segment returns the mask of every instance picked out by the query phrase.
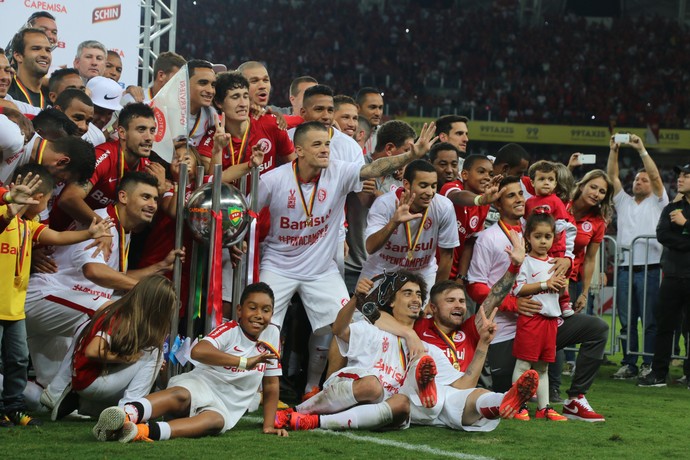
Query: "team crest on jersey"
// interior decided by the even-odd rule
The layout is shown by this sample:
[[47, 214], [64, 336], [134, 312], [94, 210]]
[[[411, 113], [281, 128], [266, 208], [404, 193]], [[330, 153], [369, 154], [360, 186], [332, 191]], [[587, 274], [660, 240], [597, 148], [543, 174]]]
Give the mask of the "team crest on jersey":
[[389, 341], [387, 337], [384, 337], [382, 343], [382, 352], [385, 353], [386, 353], [389, 347]]
[[424, 230], [428, 230], [432, 225], [433, 224], [432, 219], [427, 217], [427, 218], [424, 223]]
[[324, 202], [327, 197], [327, 193], [325, 189], [319, 189], [318, 192], [317, 197], [319, 202]]
[[473, 216], [470, 220], [469, 225], [471, 229], [476, 229], [477, 225], [478, 225], [479, 217], [477, 216]]
[[453, 339], [453, 340], [455, 343], [459, 343], [464, 342], [464, 341], [466, 337], [465, 333], [462, 331], [458, 331], [454, 334]]
[[242, 221], [243, 212], [242, 208], [235, 206], [231, 206], [233, 207], [228, 207], [227, 212], [228, 218], [230, 223], [233, 227], [237, 227]]
[[270, 152], [272, 148], [272, 143], [269, 139], [265, 138], [261, 138], [257, 143], [257, 144], [263, 153], [266, 154]]
[[287, 208], [290, 209], [295, 209], [296, 203], [295, 190], [291, 189], [289, 192], [287, 204]]
[[592, 224], [588, 221], [586, 221], [582, 223], [581, 227], [583, 231], [588, 233], [592, 231]]

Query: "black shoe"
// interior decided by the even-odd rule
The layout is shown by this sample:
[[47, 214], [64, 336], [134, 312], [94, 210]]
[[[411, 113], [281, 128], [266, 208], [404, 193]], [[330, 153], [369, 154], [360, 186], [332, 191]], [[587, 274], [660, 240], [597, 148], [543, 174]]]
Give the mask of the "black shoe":
[[56, 402], [51, 414], [51, 420], [54, 421], [61, 419], [78, 409], [79, 405], [79, 395], [71, 389], [71, 384], [68, 384], [58, 400]]
[[563, 404], [563, 399], [561, 398], [559, 390], [558, 390], [554, 388], [550, 390], [549, 395], [549, 400], [550, 404]]
[[0, 428], [5, 428], [14, 426], [14, 424], [8, 417], [8, 416], [3, 413], [0, 413]]
[[667, 387], [666, 377], [659, 377], [653, 370], [646, 375], [639, 377], [637, 383], [639, 387]]
[[32, 417], [23, 411], [13, 411], [7, 413], [7, 418], [16, 426], [38, 426], [42, 425], [42, 420], [38, 419]]

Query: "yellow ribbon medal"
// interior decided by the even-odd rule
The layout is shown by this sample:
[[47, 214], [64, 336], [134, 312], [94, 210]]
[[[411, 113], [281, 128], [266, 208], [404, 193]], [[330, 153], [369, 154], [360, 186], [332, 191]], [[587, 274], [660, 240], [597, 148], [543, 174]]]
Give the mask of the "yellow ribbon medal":
[[423, 215], [415, 236], [413, 241], [411, 229], [410, 221], [405, 223], [405, 230], [408, 247], [407, 257], [408, 261], [412, 261], [414, 257], [414, 249], [416, 246], [424, 229], [424, 225], [426, 221], [429, 209], [428, 206]]

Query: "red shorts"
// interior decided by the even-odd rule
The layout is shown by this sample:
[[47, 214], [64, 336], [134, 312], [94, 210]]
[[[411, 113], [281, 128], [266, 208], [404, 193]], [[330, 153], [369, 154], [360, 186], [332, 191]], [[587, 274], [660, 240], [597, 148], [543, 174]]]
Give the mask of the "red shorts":
[[555, 317], [546, 317], [538, 314], [531, 317], [523, 315], [518, 315], [516, 335], [513, 346], [513, 355], [518, 359], [531, 362], [543, 361], [551, 363], [555, 361], [556, 343], [556, 339], [558, 324], [558, 319]]

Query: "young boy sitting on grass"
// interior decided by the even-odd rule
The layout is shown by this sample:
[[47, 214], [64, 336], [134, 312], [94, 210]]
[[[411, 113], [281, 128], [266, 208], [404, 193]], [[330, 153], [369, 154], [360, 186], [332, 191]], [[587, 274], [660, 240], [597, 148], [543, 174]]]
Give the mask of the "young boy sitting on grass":
[[27, 383], [27, 373], [29, 357], [26, 332], [24, 307], [30, 272], [31, 249], [34, 242], [46, 245], [69, 245], [108, 235], [112, 222], [106, 219], [97, 224], [94, 220], [88, 230], [57, 232], [34, 220], [46, 208], [54, 187], [54, 180], [44, 167], [36, 164], [28, 164], [16, 169], [16, 181], [20, 182], [20, 175], [28, 178], [31, 174], [41, 180], [33, 183], [36, 188], [31, 200], [23, 200], [34, 204], [21, 204], [14, 202], [0, 207], [0, 291], [6, 300], [0, 304], [0, 349], [2, 353], [4, 376], [0, 409], [0, 427], [40, 425], [40, 421], [27, 415], [23, 392]]

